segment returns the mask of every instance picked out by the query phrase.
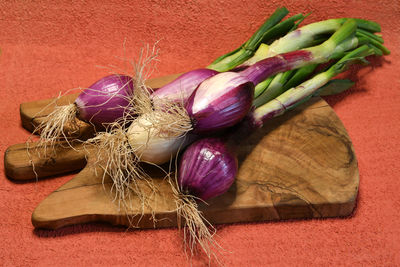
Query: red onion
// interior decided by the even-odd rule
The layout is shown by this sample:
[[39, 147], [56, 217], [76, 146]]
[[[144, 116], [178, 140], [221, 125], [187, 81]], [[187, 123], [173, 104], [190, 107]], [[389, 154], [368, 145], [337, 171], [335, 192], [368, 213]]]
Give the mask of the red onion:
[[297, 68], [317, 62], [323, 62], [329, 60], [319, 56], [320, 50], [314, 48], [309, 51], [305, 49], [291, 52], [262, 60], [240, 72], [230, 72], [220, 73], [202, 82], [189, 99], [186, 105], [186, 109], [193, 123], [194, 133], [201, 133], [217, 131], [234, 125], [243, 119], [250, 110], [252, 106], [255, 85], [264, 80], [268, 77], [277, 73]]
[[227, 149], [223, 141], [217, 138], [204, 138], [192, 144], [184, 153], [181, 159], [180, 164], [178, 182], [182, 193], [187, 193], [205, 200], [215, 197], [222, 194], [228, 190], [234, 181], [238, 168], [236, 156]]
[[247, 79], [246, 77], [234, 72], [225, 72], [214, 76], [204, 81], [193, 94], [187, 102], [186, 109], [193, 122], [194, 130], [195, 133], [209, 132], [226, 128], [234, 125], [244, 118], [251, 108], [254, 92], [254, 84]]
[[133, 81], [131, 77], [124, 75], [111, 75], [101, 79], [82, 92], [75, 101], [77, 108], [77, 117], [82, 120], [92, 123], [98, 127], [104, 123], [112, 123], [123, 117], [124, 112], [130, 103], [130, 97], [132, 96], [134, 89]]
[[35, 131], [40, 132], [40, 139], [39, 143], [43, 145], [45, 151], [54, 151], [54, 148], [61, 137], [66, 137], [64, 130], [66, 125], [70, 124], [70, 133], [79, 133], [80, 126], [76, 122], [76, 118], [92, 124], [97, 128], [102, 129], [104, 124], [116, 122], [123, 117], [125, 109], [129, 106], [132, 100], [134, 85], [131, 77], [123, 75], [111, 75], [101, 79], [89, 87], [83, 90], [74, 103], [66, 105], [56, 106], [52, 112], [44, 118], [44, 120], [36, 127]]

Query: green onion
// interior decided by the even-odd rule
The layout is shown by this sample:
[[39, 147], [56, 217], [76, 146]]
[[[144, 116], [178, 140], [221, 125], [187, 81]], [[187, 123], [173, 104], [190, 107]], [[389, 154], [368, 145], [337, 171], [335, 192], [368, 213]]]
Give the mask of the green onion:
[[268, 88], [275, 76], [270, 76], [272, 77], [269, 77], [265, 80], [262, 82], [261, 82], [255, 86], [255, 92], [254, 97], [255, 99], [261, 95], [264, 91], [267, 87]]
[[278, 8], [267, 20], [257, 31], [249, 40], [240, 47], [233, 51], [227, 54], [220, 57], [208, 66], [208, 68], [222, 72], [229, 70], [233, 68], [242, 63], [253, 55], [255, 51], [258, 47], [263, 39], [265, 39], [265, 35], [267, 31], [281, 21], [289, 12], [286, 8]]
[[390, 50], [385, 47], [380, 40], [378, 40], [371, 36], [377, 36], [372, 34], [370, 35], [360, 32], [356, 32], [356, 36], [367, 38], [369, 43], [370, 43], [375, 47], [379, 49], [383, 52], [384, 55], [388, 55], [390, 54]]
[[297, 28], [297, 25], [302, 22], [305, 18], [306, 17], [301, 14], [297, 14], [281, 22], [274, 26], [265, 33], [261, 42], [266, 43], [271, 43], [276, 39], [280, 37]]
[[288, 90], [279, 96], [260, 107], [256, 108], [251, 115], [251, 119], [254, 126], [260, 127], [266, 119], [280, 115], [286, 111], [292, 109], [308, 100], [308, 99], [312, 97], [317, 90], [329, 82], [329, 80], [338, 74], [346, 70], [349, 65], [358, 61], [364, 61], [364, 57], [374, 54], [374, 50], [367, 45], [363, 45], [346, 55], [326, 71], [316, 75], [311, 79], [295, 87]]
[[283, 91], [285, 91], [289, 89], [298, 85], [307, 79], [314, 71], [318, 65], [319, 64], [312, 64], [299, 69], [296, 72], [287, 82], [283, 87]]
[[[380, 25], [376, 22], [368, 20], [360, 19], [358, 19], [354, 18], [357, 24], [357, 27], [364, 30], [375, 33], [376, 32], [380, 32], [381, 30], [381, 29]], [[347, 19], [343, 19], [341, 20], [345, 20]]]
[[272, 78], [272, 80], [266, 88], [262, 88], [263, 82], [257, 85], [255, 89], [256, 91], [259, 90], [263, 90], [263, 91], [253, 102], [253, 106], [257, 107], [273, 99], [283, 93], [283, 87], [284, 85], [293, 74], [295, 70], [291, 70], [275, 75], [276, 76]]
[[372, 33], [359, 28], [358, 28], [356, 32], [356, 35], [368, 37], [373, 39], [381, 43], [382, 45], [384, 42], [384, 41], [382, 37]]

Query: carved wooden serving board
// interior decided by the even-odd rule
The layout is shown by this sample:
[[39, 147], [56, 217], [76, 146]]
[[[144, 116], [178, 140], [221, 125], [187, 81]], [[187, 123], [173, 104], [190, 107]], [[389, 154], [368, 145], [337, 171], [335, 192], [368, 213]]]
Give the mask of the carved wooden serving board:
[[[316, 218], [346, 216], [354, 210], [359, 182], [357, 163], [352, 144], [345, 129], [337, 116], [325, 101], [320, 98], [315, 98], [306, 104], [282, 116], [269, 121], [263, 128], [243, 139], [238, 149], [239, 171], [235, 182], [228, 192], [221, 196], [210, 200], [207, 205], [198, 203], [205, 216], [212, 224], [302, 218]], [[121, 225], [132, 225], [144, 228], [177, 226], [175, 204], [170, 185], [163, 177], [162, 173], [153, 168], [148, 168], [159, 191], [150, 201], [150, 208], [144, 208], [144, 217], [134, 216], [142, 213], [139, 201], [132, 195], [132, 207], [127, 214], [125, 209], [118, 209], [117, 203], [112, 202], [111, 183], [107, 178], [102, 184], [100, 169], [95, 170], [91, 163], [89, 150], [89, 161], [85, 168], [71, 180], [51, 194], [37, 206], [32, 215], [32, 223], [36, 227], [53, 229], [73, 224], [100, 221]], [[67, 153], [59, 153], [53, 161], [53, 165], [65, 166], [71, 159], [81, 163], [80, 168], [86, 163], [84, 152], [73, 156]], [[13, 150], [11, 146], [6, 157], [5, 163], [12, 161], [23, 152], [23, 148]], [[158, 221], [151, 220], [153, 210]], [[42, 166], [46, 170], [46, 163]], [[145, 191], [146, 186], [142, 184]]]

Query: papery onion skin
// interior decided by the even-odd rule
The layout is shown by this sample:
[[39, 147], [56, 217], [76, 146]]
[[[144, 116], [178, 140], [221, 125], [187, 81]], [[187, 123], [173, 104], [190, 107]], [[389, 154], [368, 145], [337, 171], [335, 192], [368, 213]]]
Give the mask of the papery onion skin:
[[183, 74], [171, 82], [158, 89], [152, 94], [152, 98], [156, 103], [157, 99], [168, 99], [169, 101], [181, 103], [185, 104], [189, 98], [200, 84], [205, 80], [219, 73], [217, 71], [209, 69], [196, 69]]
[[156, 164], [163, 164], [167, 162], [173, 158], [179, 149], [180, 147], [184, 146], [185, 142], [185, 136], [160, 137], [157, 128], [151, 129], [146, 128], [152, 123], [146, 118], [147, 113], [146, 115], [138, 117], [128, 128], [127, 133], [128, 141], [131, 147], [135, 149], [135, 154], [139, 157], [141, 161]]
[[193, 94], [187, 102], [186, 109], [193, 122], [195, 133], [200, 133], [217, 131], [234, 125], [244, 118], [252, 106], [252, 102], [254, 94], [254, 84], [244, 77], [237, 73], [231, 72], [226, 72], [214, 76], [204, 81]]
[[209, 199], [220, 195], [224, 193], [230, 188], [234, 181], [237, 174], [238, 168], [237, 160], [234, 154], [230, 152], [222, 140], [218, 138], [204, 138], [195, 142], [188, 147], [181, 158], [179, 167], [178, 180], [181, 192], [193, 195], [205, 201]]
[[123, 117], [125, 109], [130, 105], [129, 98], [133, 95], [134, 85], [132, 77], [124, 75], [119, 75], [115, 74], [104, 77], [83, 91], [75, 101], [77, 108], [77, 117], [82, 120], [93, 124], [96, 126], [101, 126], [105, 124], [114, 122]]

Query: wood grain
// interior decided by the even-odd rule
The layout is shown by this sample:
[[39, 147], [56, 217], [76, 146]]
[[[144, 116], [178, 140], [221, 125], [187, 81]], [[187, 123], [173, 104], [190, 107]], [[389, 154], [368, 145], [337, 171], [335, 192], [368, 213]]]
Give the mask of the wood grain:
[[[301, 218], [318, 218], [350, 215], [354, 207], [358, 191], [359, 179], [357, 163], [351, 142], [340, 120], [326, 102], [318, 97], [307, 104], [267, 123], [263, 128], [247, 137], [240, 137], [238, 153], [240, 167], [236, 181], [227, 193], [209, 201], [208, 205], [200, 204], [200, 209], [212, 224]], [[67, 225], [99, 221], [120, 225], [134, 225], [141, 228], [164, 227], [176, 226], [175, 204], [169, 184], [163, 179], [161, 173], [151, 170], [154, 182], [159, 191], [150, 201], [151, 209], [145, 208], [143, 217], [137, 216], [141, 210], [136, 199], [132, 195], [132, 207], [126, 215], [125, 210], [119, 210], [117, 204], [112, 202], [111, 183], [107, 179], [103, 185], [100, 177], [102, 173], [100, 169], [95, 170], [89, 158], [88, 165], [74, 178], [52, 193], [38, 205], [32, 215], [32, 222], [35, 227], [56, 229]], [[155, 211], [157, 221], [151, 220], [151, 210]], [[146, 186], [142, 184], [145, 191]]]
[[59, 145], [55, 147], [55, 154], [47, 157], [42, 157], [38, 156], [44, 154], [43, 147], [36, 142], [12, 145], [7, 149], [4, 155], [4, 166], [6, 175], [10, 178], [16, 180], [25, 180], [38, 179], [56, 175], [64, 174], [70, 172], [79, 170], [85, 167], [86, 163], [86, 154], [81, 143], [71, 143], [73, 149], [66, 143], [59, 143]]

